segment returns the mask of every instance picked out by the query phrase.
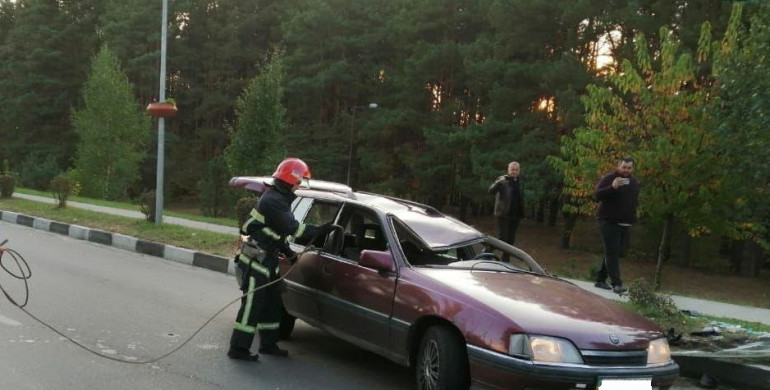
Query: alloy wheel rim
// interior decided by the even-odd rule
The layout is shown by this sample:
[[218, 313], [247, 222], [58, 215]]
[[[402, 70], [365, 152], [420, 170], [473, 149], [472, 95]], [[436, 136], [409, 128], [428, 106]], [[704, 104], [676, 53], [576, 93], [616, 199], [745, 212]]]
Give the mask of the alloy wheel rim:
[[435, 390], [438, 388], [439, 374], [439, 367], [440, 363], [439, 356], [439, 348], [437, 342], [434, 340], [429, 340], [421, 356], [418, 368], [418, 387], [422, 390]]

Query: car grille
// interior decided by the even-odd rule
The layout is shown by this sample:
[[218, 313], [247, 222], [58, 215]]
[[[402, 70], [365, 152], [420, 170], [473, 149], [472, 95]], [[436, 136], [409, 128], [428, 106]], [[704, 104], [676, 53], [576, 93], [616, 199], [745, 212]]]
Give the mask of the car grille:
[[596, 366], [645, 366], [647, 362], [647, 351], [610, 351], [584, 350], [581, 353], [587, 365]]

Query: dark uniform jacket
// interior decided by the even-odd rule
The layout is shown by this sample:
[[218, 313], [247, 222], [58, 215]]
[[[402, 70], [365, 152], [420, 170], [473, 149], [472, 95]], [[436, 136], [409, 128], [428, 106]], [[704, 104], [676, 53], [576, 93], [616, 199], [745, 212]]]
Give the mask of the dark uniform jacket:
[[633, 224], [637, 221], [636, 211], [638, 204], [638, 200], [640, 189], [638, 181], [634, 177], [630, 177], [630, 182], [626, 185], [620, 186], [616, 189], [612, 187], [612, 183], [616, 177], [621, 177], [616, 171], [606, 175], [600, 179], [595, 188], [594, 197], [599, 203], [597, 215], [597, 220], [626, 224]]
[[[507, 177], [502, 181], [493, 183], [487, 191], [491, 194], [495, 194], [494, 216], [506, 218], [520, 218], [524, 217], [524, 192], [521, 177], [516, 178], [517, 185], [513, 185], [513, 178]], [[511, 210], [512, 204], [515, 209]]]
[[276, 180], [276, 184], [266, 190], [250, 213], [250, 218], [241, 226], [241, 233], [249, 236], [260, 248], [266, 252], [264, 259], [258, 259], [263, 267], [256, 267], [260, 264], [244, 259], [242, 254], [237, 257], [239, 261], [252, 263], [252, 269], [264, 273], [263, 268], [270, 271], [278, 267], [278, 254], [281, 253], [287, 256], [295, 255], [288, 243], [290, 237], [306, 239], [316, 235], [319, 228], [313, 225], [306, 225], [297, 221], [291, 211], [291, 205], [296, 197], [289, 189], [288, 185]]

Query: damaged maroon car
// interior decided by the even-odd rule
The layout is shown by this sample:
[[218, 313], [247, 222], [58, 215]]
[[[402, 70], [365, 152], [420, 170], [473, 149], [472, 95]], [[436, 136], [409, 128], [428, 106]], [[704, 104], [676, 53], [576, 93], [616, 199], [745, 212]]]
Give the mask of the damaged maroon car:
[[[341, 184], [313, 180], [298, 190], [292, 210], [299, 221], [315, 224], [334, 222], [335, 231], [312, 242], [292, 242], [292, 249], [302, 253], [310, 244], [317, 248], [303, 254], [287, 278], [288, 287], [283, 297], [285, 311], [281, 324], [282, 336], [288, 337], [297, 318], [352, 343], [414, 369], [417, 389], [643, 389], [668, 389], [678, 375], [678, 366], [672, 361], [665, 334], [651, 322], [619, 305], [546, 273], [528, 254], [424, 204], [365, 192], [355, 192]], [[273, 180], [268, 177], [233, 177], [229, 185], [261, 192]], [[282, 264], [283, 272], [288, 271], [289, 264]], [[510, 262], [500, 261], [506, 254]]]

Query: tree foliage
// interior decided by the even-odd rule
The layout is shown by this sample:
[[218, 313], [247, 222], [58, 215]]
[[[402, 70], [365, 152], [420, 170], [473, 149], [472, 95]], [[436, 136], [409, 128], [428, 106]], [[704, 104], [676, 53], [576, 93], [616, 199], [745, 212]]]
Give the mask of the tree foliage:
[[734, 13], [727, 36], [714, 48], [716, 81], [720, 103], [712, 108], [715, 119], [714, 131], [718, 141], [720, 163], [729, 171], [724, 184], [734, 196], [732, 212], [726, 217], [734, 223], [728, 225], [733, 229], [731, 236], [756, 240], [767, 246], [767, 232], [770, 228], [770, 206], [767, 201], [770, 197], [770, 110], [766, 102], [770, 101], [770, 59], [766, 58], [770, 50], [770, 6], [765, 4], [759, 7], [751, 18], [748, 30], [742, 28], [740, 13]]
[[231, 133], [231, 143], [225, 151], [225, 156], [230, 172], [239, 175], [263, 175], [271, 173], [274, 168], [286, 155], [283, 136], [285, 125], [285, 109], [282, 104], [283, 92], [282, 84], [284, 75], [282, 55], [279, 51], [274, 51], [266, 62], [260, 73], [251, 80], [241, 96], [235, 101], [236, 119], [235, 127]]
[[150, 120], [143, 113], [132, 93], [130, 84], [125, 74], [120, 68], [117, 58], [105, 45], [93, 59], [91, 74], [83, 89], [84, 108], [73, 113], [72, 118], [79, 140], [75, 166], [81, 175], [83, 195], [107, 199], [120, 199], [126, 196], [128, 187], [138, 178], [139, 166], [145, 154], [145, 147], [150, 135]]
[[672, 222], [680, 221], [692, 237], [710, 234], [736, 236], [740, 230], [733, 215], [740, 194], [732, 185], [738, 165], [730, 164], [743, 158], [731, 156], [739, 150], [728, 150], [731, 143], [718, 128], [711, 108], [722, 105], [714, 88], [714, 74], [701, 68], [712, 63], [711, 53], [717, 53], [724, 61], [731, 56], [730, 47], [735, 45], [734, 39], [742, 8], [736, 4], [731, 25], [722, 43], [712, 44], [710, 24], [702, 25], [700, 43], [697, 57], [681, 48], [680, 41], [668, 28], [662, 28], [657, 38], [661, 43], [659, 52], [651, 53], [646, 36], [640, 33], [635, 37], [636, 49], [634, 61], [624, 59], [619, 72], [609, 77], [610, 86], [590, 85], [584, 100], [587, 126], [577, 130], [573, 137], [562, 138], [561, 157], [552, 159], [553, 164], [568, 180], [564, 192], [568, 196], [582, 200], [575, 209], [584, 213], [594, 207], [585, 202], [599, 176], [609, 170], [622, 156], [633, 155], [637, 160], [637, 173], [642, 184], [641, 212], [653, 220], [664, 224], [658, 258], [658, 271], [655, 276], [655, 286], [660, 284], [660, 269]]
[[[565, 231], [594, 210], [585, 196], [596, 172], [607, 170], [615, 156], [608, 155], [593, 167], [579, 148], [601, 140], [594, 133], [574, 131], [586, 125], [584, 96], [600, 97], [593, 89], [612, 87], [637, 123], [651, 126], [649, 134], [633, 133], [626, 136], [656, 138], [657, 128], [680, 123], [670, 141], [656, 141], [656, 153], [643, 157], [631, 150], [648, 176], [670, 164], [701, 178], [718, 174], [701, 165], [681, 166], [688, 156], [659, 157], [666, 150], [718, 146], [714, 151], [734, 173], [689, 198], [666, 201], [693, 233], [726, 234], [751, 239], [763, 234], [753, 214], [767, 215], [763, 191], [767, 171], [752, 166], [751, 155], [767, 161], [763, 138], [765, 97], [764, 38], [760, 26], [767, 11], [758, 1], [749, 1], [736, 29], [732, 54], [722, 53], [722, 40], [709, 41], [712, 50], [703, 50], [701, 24], [707, 21], [712, 36], [722, 36], [730, 24], [730, 0], [655, 0], [643, 1], [589, 0], [391, 0], [177, 0], [169, 2], [167, 94], [175, 99], [181, 113], [166, 123], [166, 198], [171, 202], [218, 198], [216, 192], [204, 195], [222, 174], [268, 174], [280, 157], [290, 154], [308, 160], [316, 178], [345, 182], [349, 176], [352, 187], [423, 201], [464, 217], [489, 215], [492, 201], [485, 189], [514, 159], [522, 164], [528, 210], [542, 220], [548, 205], [551, 224], [555, 224], [559, 203], [565, 204]], [[0, 0], [0, 159], [8, 158], [14, 170], [41, 184], [76, 161], [78, 141], [69, 114], [86, 109], [81, 92], [89, 74], [89, 60], [104, 43], [110, 47], [134, 88], [130, 91], [141, 106], [158, 99], [161, 2], [150, 0]], [[688, 111], [674, 121], [653, 123], [657, 115], [676, 116], [652, 104], [644, 116], [630, 106], [639, 82], [620, 76], [628, 59], [644, 84], [663, 87], [665, 77], [693, 79], [669, 103], [689, 107], [707, 99], [707, 112]], [[257, 106], [244, 103], [255, 76], [267, 68], [274, 46], [283, 48], [282, 80], [264, 81], [264, 88], [272, 88], [264, 107], [283, 104], [281, 116], [260, 117]], [[147, 142], [132, 196], [155, 187], [156, 142]], [[677, 44], [671, 69], [689, 69], [661, 77], [663, 46]], [[652, 73], [642, 69], [637, 58], [637, 37], [644, 35]], [[693, 146], [691, 133], [709, 129], [705, 146]], [[573, 150], [572, 158], [549, 162], [546, 156], [559, 154], [561, 147]], [[657, 179], [646, 180], [645, 195], [659, 197]], [[666, 182], [665, 192], [686, 192], [689, 184]], [[238, 135], [244, 127], [266, 132], [257, 138]], [[239, 171], [220, 171], [222, 155], [231, 168], [236, 159]], [[656, 205], [646, 213], [662, 221], [665, 212]], [[729, 218], [730, 224], [714, 227], [710, 219]], [[734, 215], [723, 216], [725, 203], [733, 206]], [[667, 27], [669, 36], [659, 36], [660, 27]]]

